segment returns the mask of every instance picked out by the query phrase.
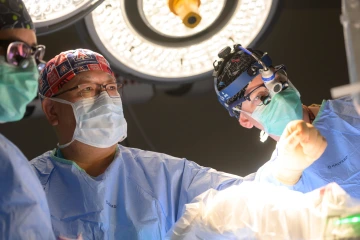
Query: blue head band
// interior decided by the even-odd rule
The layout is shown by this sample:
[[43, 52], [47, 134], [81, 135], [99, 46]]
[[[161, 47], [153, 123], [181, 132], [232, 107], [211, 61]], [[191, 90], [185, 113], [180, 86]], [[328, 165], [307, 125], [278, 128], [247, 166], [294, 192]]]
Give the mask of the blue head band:
[[[217, 82], [216, 78], [214, 82], [215, 84], [215, 89], [218, 99], [218, 100], [229, 112], [230, 116], [235, 116], [235, 115], [232, 108], [240, 103], [241, 103], [242, 100], [236, 101], [233, 103], [229, 105], [227, 104], [228, 100], [232, 98], [237, 94], [254, 78], [259, 74], [259, 69], [262, 69], [262, 65], [257, 62], [256, 62], [249, 67], [254, 67], [255, 71], [251, 74], [247, 71], [245, 71], [241, 74], [229, 85], [225, 88], [219, 91], [217, 89]], [[272, 66], [272, 61], [270, 57], [266, 54], [261, 58], [261, 61], [268, 67]]]

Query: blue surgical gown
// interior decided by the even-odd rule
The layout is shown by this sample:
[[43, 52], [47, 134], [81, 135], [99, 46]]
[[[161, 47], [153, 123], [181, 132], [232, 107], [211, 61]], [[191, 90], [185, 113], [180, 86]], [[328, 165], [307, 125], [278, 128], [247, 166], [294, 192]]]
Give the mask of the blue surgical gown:
[[[325, 185], [331, 182], [335, 182], [341, 186], [345, 191], [353, 197], [360, 199], [360, 117], [353, 104], [352, 99], [347, 97], [334, 100], [323, 101], [319, 112], [313, 124], [327, 140], [328, 145], [322, 156], [306, 169], [304, 171], [299, 181], [293, 186], [288, 188], [305, 193]], [[282, 185], [271, 174], [271, 167], [277, 158], [277, 148], [273, 154], [271, 160], [259, 169], [256, 175], [256, 181], [261, 181], [270, 182], [277, 185]]]
[[28, 161], [18, 148], [2, 135], [0, 133], [0, 239], [23, 240], [27, 239], [40, 240], [48, 240], [55, 239], [52, 229], [49, 210], [44, 191], [37, 177], [34, 173]]
[[[61, 152], [55, 150], [47, 152], [31, 161], [31, 163], [45, 190], [49, 204], [54, 231], [56, 236], [62, 236], [70, 238], [76, 238], [81, 234], [84, 239], [163, 239], [166, 233], [181, 216], [185, 205], [198, 195], [211, 188], [221, 190], [233, 184], [239, 184], [245, 179], [234, 175], [218, 172], [213, 169], [202, 167], [193, 162], [164, 154], [124, 147], [120, 145], [113, 161], [104, 173], [97, 177], [91, 177], [74, 162], [60, 158]], [[249, 181], [254, 177], [248, 176]]]

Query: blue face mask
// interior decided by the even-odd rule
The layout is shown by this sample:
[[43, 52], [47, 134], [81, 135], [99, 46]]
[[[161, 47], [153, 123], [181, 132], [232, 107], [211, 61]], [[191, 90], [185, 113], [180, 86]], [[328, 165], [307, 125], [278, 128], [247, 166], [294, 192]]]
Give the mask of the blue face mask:
[[19, 67], [8, 64], [5, 60], [5, 56], [0, 56], [0, 123], [15, 121], [19, 120], [23, 117], [26, 110], [26, 105], [30, 102], [35, 98], [37, 91], [38, 85], [38, 81], [39, 73], [34, 59], [32, 59], [28, 67], [24, 69]]
[[303, 113], [302, 104], [300, 100], [300, 95], [298, 91], [290, 85], [287, 89], [277, 94], [273, 97], [268, 105], [257, 106], [251, 116], [253, 118], [257, 121], [264, 127], [264, 131], [269, 134], [277, 136], [281, 136], [286, 126], [290, 121], [303, 119]]

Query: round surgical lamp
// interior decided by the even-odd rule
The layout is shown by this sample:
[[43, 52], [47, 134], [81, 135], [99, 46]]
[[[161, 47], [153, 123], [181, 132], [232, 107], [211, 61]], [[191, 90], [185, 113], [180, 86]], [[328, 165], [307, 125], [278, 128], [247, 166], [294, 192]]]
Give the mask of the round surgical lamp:
[[78, 21], [82, 19], [92, 11], [105, 0], [23, 0], [24, 3], [35, 25], [36, 29], [36, 34], [40, 36], [52, 33], [74, 24]]
[[134, 0], [107, 0], [84, 19], [91, 38], [96, 46], [109, 61], [113, 69], [121, 74], [153, 83], [175, 83], [180, 84], [193, 82], [198, 80], [211, 79], [213, 64], [219, 50], [226, 46], [240, 43], [248, 48], [257, 44], [278, 14], [280, 0]]

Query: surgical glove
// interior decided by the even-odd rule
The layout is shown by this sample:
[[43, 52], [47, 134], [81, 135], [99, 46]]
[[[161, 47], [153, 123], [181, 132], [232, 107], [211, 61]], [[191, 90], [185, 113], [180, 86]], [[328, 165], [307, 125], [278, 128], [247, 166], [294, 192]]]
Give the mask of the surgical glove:
[[275, 178], [282, 183], [288, 185], [293, 185], [297, 183], [301, 176], [303, 171], [322, 155], [327, 146], [327, 141], [313, 125], [301, 120], [290, 121], [286, 127], [280, 138], [278, 145], [278, 156], [274, 163], [273, 173]]

